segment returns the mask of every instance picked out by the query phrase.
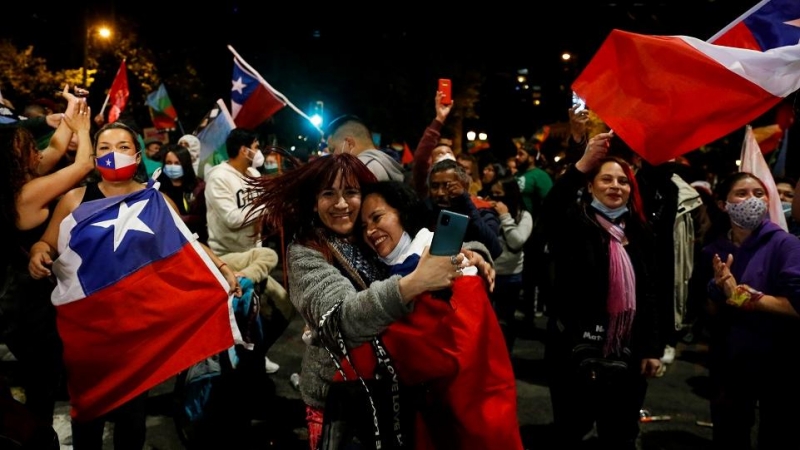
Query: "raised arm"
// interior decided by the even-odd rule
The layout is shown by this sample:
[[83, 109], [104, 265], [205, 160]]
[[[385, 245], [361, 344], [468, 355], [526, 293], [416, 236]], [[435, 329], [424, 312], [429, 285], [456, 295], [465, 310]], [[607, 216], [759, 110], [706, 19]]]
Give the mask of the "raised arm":
[[88, 105], [84, 102], [77, 102], [76, 107], [76, 114], [72, 117], [65, 115], [63, 119], [64, 126], [78, 134], [79, 138], [79, 144], [75, 160], [72, 164], [53, 173], [35, 178], [23, 186], [16, 200], [16, 208], [19, 215], [19, 219], [16, 225], [21, 230], [28, 230], [40, 225], [48, 218], [50, 203], [57, 198], [76, 186], [94, 167], [92, 143], [90, 133], [90, 113]]
[[412, 180], [416, 191], [423, 198], [427, 196], [427, 178], [430, 167], [430, 159], [432, 151], [437, 145], [441, 135], [440, 131], [453, 105], [444, 105], [440, 102], [444, 94], [438, 90], [435, 99], [436, 117], [425, 130], [414, 152], [414, 158], [412, 166]]
[[36, 171], [40, 175], [48, 174], [63, 157], [68, 146], [72, 134], [76, 132], [64, 119], [64, 117], [73, 118], [78, 111], [78, 105], [81, 103], [86, 106], [86, 99], [77, 97], [69, 92], [69, 85], [65, 85], [64, 89], [61, 92], [61, 96], [68, 101], [67, 107], [64, 114], [52, 114], [47, 117], [48, 124], [52, 124], [56, 121], [51, 118], [61, 116], [55, 132], [50, 139], [48, 147], [42, 151], [42, 158]]

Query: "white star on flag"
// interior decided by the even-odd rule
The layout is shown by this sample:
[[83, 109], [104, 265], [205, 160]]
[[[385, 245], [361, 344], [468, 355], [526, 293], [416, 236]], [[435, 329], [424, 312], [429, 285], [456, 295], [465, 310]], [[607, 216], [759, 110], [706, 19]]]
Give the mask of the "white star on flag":
[[149, 200], [144, 200], [129, 206], [125, 202], [121, 202], [118, 217], [115, 219], [103, 221], [92, 224], [94, 226], [105, 228], [110, 226], [114, 226], [114, 250], [115, 252], [128, 232], [132, 230], [155, 234], [139, 217]]
[[241, 94], [243, 93], [243, 89], [247, 86], [242, 82], [242, 77], [240, 77], [236, 80], [232, 80], [232, 91], [236, 91], [240, 93]]

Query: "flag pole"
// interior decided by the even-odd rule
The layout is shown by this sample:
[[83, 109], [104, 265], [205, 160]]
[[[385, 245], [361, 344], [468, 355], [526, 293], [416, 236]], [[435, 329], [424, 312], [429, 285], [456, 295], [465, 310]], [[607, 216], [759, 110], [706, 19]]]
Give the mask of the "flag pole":
[[310, 122], [321, 135], [324, 135], [323, 130], [313, 123], [310, 117], [292, 103], [281, 93], [272, 87], [254, 68], [244, 61], [244, 60], [234, 49], [231, 45], [227, 45], [228, 49], [233, 53], [235, 58], [247, 69], [253, 74], [254, 74], [259, 81], [261, 83], [274, 94], [280, 98], [287, 105]]
[[746, 18], [771, 0], [763, 0], [758, 3], [725, 27], [710, 38], [706, 42], [713, 44], [717, 39], [727, 32], [732, 28], [737, 25]]

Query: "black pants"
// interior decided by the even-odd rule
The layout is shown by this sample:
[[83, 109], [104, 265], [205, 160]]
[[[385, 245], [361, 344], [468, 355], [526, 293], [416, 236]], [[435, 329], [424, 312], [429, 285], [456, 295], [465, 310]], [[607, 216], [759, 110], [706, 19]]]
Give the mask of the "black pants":
[[524, 313], [527, 320], [532, 321], [536, 311], [544, 312], [548, 298], [551, 294], [549, 279], [549, 255], [545, 253], [545, 239], [542, 233], [535, 230], [525, 242], [523, 249], [524, 253], [523, 268], [523, 294], [522, 303], [516, 308]]
[[631, 363], [628, 370], [621, 374], [610, 377], [599, 376], [595, 381], [581, 375], [572, 356], [572, 346], [564, 340], [560, 333], [549, 329], [545, 350], [545, 360], [548, 374], [556, 437], [555, 442], [562, 443], [564, 448], [574, 448], [580, 445], [581, 440], [596, 426], [598, 439], [602, 449], [635, 450], [637, 438], [639, 434], [639, 412], [643, 405], [647, 388], [646, 379], [639, 372], [639, 363]]
[[[797, 352], [784, 348], [784, 351], [742, 354], [718, 360], [711, 373], [717, 391], [711, 401], [711, 412], [713, 424], [713, 441], [715, 449], [746, 450], [751, 449], [751, 433], [758, 417], [757, 448], [763, 450], [787, 448], [787, 443], [796, 440], [796, 428], [800, 420], [800, 386], [794, 373], [786, 367], [786, 362], [798, 359]], [[729, 349], [724, 355], [731, 355]], [[714, 349], [712, 353], [719, 353]]]
[[64, 371], [62, 357], [62, 344], [56, 328], [55, 308], [49, 299], [55, 285], [47, 280], [32, 280], [26, 270], [18, 269], [14, 271], [14, 282], [0, 299], [0, 338], [18, 361], [20, 369], [20, 383], [26, 394], [26, 407], [41, 421], [52, 425], [55, 402], [63, 387]]
[[103, 450], [103, 433], [105, 424], [108, 420], [114, 423], [113, 441], [115, 450], [140, 450], [144, 447], [146, 434], [146, 402], [148, 394], [146, 391], [105, 415], [87, 422], [72, 422], [73, 450]]
[[513, 347], [517, 334], [514, 316], [517, 302], [519, 298], [523, 283], [521, 274], [513, 275], [496, 275], [495, 289], [491, 294], [492, 303], [502, 330], [509, 353], [511, 355]]

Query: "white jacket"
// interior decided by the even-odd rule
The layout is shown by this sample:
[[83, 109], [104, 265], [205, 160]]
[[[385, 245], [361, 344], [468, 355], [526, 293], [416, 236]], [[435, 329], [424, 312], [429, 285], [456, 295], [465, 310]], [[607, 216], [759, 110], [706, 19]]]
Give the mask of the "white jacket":
[[[208, 245], [217, 255], [246, 251], [261, 246], [260, 236], [256, 235], [255, 220], [245, 224], [245, 218], [251, 209], [252, 197], [245, 177], [226, 161], [211, 168], [206, 174], [206, 183], [205, 194], [207, 210], [207, 223], [209, 236]], [[259, 177], [260, 173], [254, 168], [248, 167], [248, 176]]]

